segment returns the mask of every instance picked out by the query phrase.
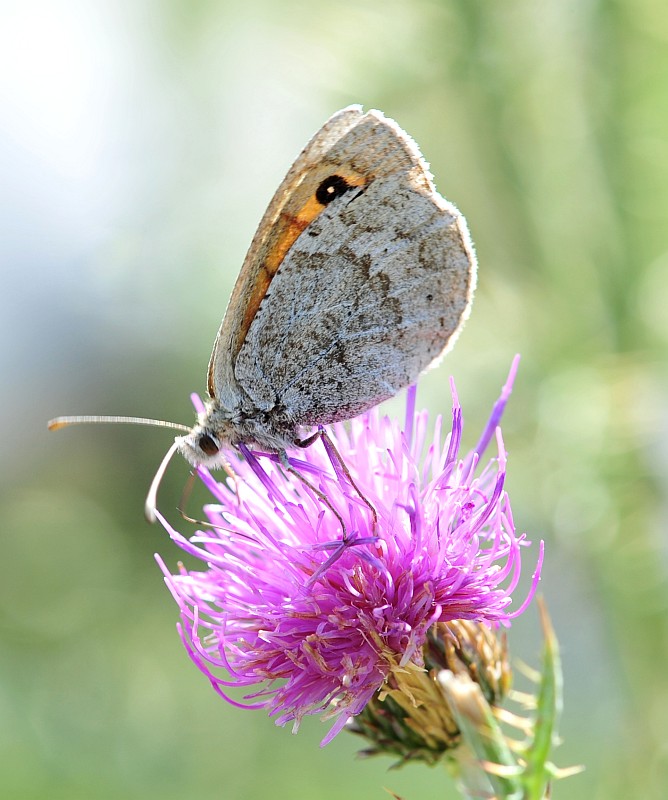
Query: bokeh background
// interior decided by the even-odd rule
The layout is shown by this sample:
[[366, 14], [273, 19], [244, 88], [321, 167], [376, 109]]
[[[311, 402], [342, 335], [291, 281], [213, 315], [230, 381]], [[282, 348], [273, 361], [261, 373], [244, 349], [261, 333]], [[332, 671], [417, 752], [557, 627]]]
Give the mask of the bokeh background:
[[[2, 565], [0, 584], [0, 793], [7, 798], [350, 798], [385, 797], [385, 786], [409, 798], [457, 796], [445, 773], [416, 766], [389, 773], [390, 760], [361, 761], [354, 756], [361, 742], [344, 733], [322, 751], [323, 723], [310, 719], [296, 737], [261, 714], [226, 707], [186, 658], [175, 632], [176, 610], [152, 557], [157, 550], [174, 567], [178, 557], [163, 531], [142, 521], [144, 493], [172, 434], [144, 428], [79, 428], [47, 435], [45, 420], [62, 413], [134, 414], [190, 422], [189, 391], [202, 391], [209, 350], [237, 272], [265, 205], [301, 146], [332, 112], [352, 102], [382, 109], [415, 137], [432, 166], [438, 188], [467, 214], [481, 264], [473, 314], [454, 352], [420, 384], [420, 399], [435, 411], [449, 413], [448, 376], [454, 374], [464, 410], [466, 443], [472, 447], [516, 351], [523, 359], [503, 431], [510, 454], [509, 485], [517, 525], [548, 548], [542, 586], [562, 644], [566, 686], [559, 765], [586, 764], [586, 773], [555, 786], [555, 798], [664, 798], [668, 784], [668, 549], [667, 545], [668, 407], [668, 8], [663, 0], [377, 0], [228, 2], [176, 0], [6, 0], [0, 3], [0, 314]], [[537, 665], [540, 640], [534, 609], [512, 627], [512, 654]], [[163, 504], [176, 503], [188, 470], [177, 461], [162, 488]]]

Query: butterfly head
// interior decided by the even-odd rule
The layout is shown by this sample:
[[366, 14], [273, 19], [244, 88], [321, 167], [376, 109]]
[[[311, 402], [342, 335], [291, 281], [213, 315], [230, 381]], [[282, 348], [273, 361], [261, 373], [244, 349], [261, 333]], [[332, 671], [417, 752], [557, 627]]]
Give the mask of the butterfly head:
[[189, 431], [186, 435], [176, 437], [175, 442], [176, 448], [187, 461], [194, 467], [218, 468], [228, 466], [223, 451], [238, 439], [235, 425], [231, 419], [229, 412], [222, 408], [215, 398], [209, 398], [203, 406], [197, 397], [196, 399], [199, 406], [196, 424]]
[[214, 430], [210, 425], [197, 423], [187, 435], [176, 438], [177, 448], [186, 460], [195, 467], [202, 466], [209, 468], [217, 468], [225, 465], [223, 453], [223, 448], [229, 445], [229, 436], [225, 436], [225, 432], [218, 429]]

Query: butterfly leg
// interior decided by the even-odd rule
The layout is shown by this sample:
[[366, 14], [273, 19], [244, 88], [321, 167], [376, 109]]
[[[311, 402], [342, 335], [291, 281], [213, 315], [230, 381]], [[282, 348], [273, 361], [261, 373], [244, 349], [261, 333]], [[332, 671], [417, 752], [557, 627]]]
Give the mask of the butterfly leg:
[[315, 433], [304, 439], [297, 441], [297, 445], [301, 448], [307, 448], [318, 439], [322, 440], [330, 459], [334, 458], [345, 476], [346, 479], [369, 510], [372, 516], [372, 535], [375, 534], [378, 522], [378, 516], [375, 508], [362, 492], [354, 480], [344, 460], [334, 445], [331, 439], [324, 429], [318, 429]]
[[186, 512], [185, 509], [190, 499], [196, 476], [194, 470], [191, 470], [184, 486], [177, 506], [177, 510], [183, 519], [189, 522], [197, 524], [206, 524], [189, 516]]
[[285, 470], [296, 477], [317, 496], [320, 501], [334, 514], [341, 526], [343, 541], [347, 541], [347, 528], [344, 520], [342, 516], [332, 504], [327, 495], [310, 481], [304, 477], [302, 473], [290, 464], [287, 454], [284, 450], [279, 453], [279, 459], [281, 464]]
[[[315, 494], [336, 517], [342, 527], [342, 539], [323, 543], [314, 546], [313, 550], [331, 551], [330, 556], [313, 572], [306, 585], [312, 585], [340, 558], [349, 546], [368, 544], [375, 541], [375, 536], [370, 537], [358, 537], [349, 535], [344, 519], [331, 502], [327, 495], [308, 480], [294, 467], [290, 464], [286, 453], [283, 451], [279, 453], [279, 460], [284, 469], [296, 477]], [[312, 442], [319, 437], [310, 437]], [[357, 488], [351, 479], [351, 484]]]
[[[194, 469], [190, 471], [177, 506], [177, 510], [181, 517], [188, 522], [210, 528], [222, 530], [228, 530], [226, 529], [207, 521], [197, 519], [190, 516], [186, 511], [187, 506], [196, 480], [197, 474]], [[238, 487], [239, 478], [226, 457], [222, 456], [222, 467], [232, 484], [231, 488], [237, 499], [237, 503], [240, 503]]]
[[316, 495], [323, 503], [337, 517], [342, 529], [342, 540], [325, 542], [314, 546], [315, 550], [331, 551], [330, 555], [318, 568], [309, 579], [308, 583], [312, 584], [336, 562], [349, 547], [373, 544], [376, 540], [377, 512], [371, 503], [362, 493], [350, 474], [341, 456], [324, 430], [320, 429], [314, 435], [294, 443], [302, 449], [311, 445], [318, 439], [322, 439], [338, 480], [341, 481], [342, 476], [354, 489], [371, 513], [373, 522], [371, 536], [359, 536], [355, 531], [351, 535], [348, 531], [344, 519], [334, 507], [328, 496], [309, 481], [294, 467], [290, 463], [285, 451], [279, 453], [279, 461], [287, 471], [294, 475]]

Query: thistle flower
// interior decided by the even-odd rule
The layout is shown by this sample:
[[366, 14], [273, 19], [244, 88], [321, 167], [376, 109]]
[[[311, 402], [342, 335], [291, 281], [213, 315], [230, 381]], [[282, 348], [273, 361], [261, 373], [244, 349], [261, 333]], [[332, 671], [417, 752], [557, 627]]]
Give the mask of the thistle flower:
[[[254, 453], [242, 446], [243, 456], [229, 456], [236, 478], [217, 482], [204, 467], [197, 473], [215, 501], [203, 510], [211, 527], [186, 540], [160, 514], [159, 519], [179, 548], [207, 564], [203, 571], [182, 568], [173, 576], [160, 560], [168, 585], [181, 611], [179, 631], [189, 656], [224, 699], [237, 706], [266, 709], [280, 726], [292, 721], [295, 732], [303, 716], [320, 712], [335, 721], [321, 744], [327, 744], [381, 689], [401, 684], [405, 672], [423, 668], [423, 647], [431, 626], [460, 619], [506, 627], [531, 599], [539, 578], [542, 546], [528, 598], [514, 611], [510, 606], [520, 575], [521, 549], [529, 543], [515, 532], [509, 501], [504, 488], [506, 455], [498, 424], [511, 390], [517, 359], [476, 449], [460, 459], [462, 413], [453, 384], [452, 430], [441, 444], [441, 419], [437, 418], [432, 439], [427, 443], [428, 414], [415, 412], [415, 388], [408, 389], [405, 427], [372, 410], [346, 425], [333, 425], [324, 438], [289, 459], [293, 473], [281, 467], [276, 456]], [[479, 457], [495, 434], [498, 454], [479, 470]], [[245, 690], [244, 703], [233, 699], [227, 692], [237, 686]]]

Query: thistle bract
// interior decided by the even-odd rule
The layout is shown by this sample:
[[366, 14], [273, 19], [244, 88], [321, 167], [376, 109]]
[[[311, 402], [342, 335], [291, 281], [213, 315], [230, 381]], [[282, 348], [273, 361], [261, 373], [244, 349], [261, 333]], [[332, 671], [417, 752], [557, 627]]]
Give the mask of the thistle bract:
[[[202, 570], [165, 571], [167, 583], [181, 610], [179, 630], [188, 654], [222, 697], [238, 706], [267, 709], [280, 725], [293, 721], [295, 730], [304, 715], [322, 712], [334, 722], [322, 744], [329, 742], [395, 675], [422, 665], [422, 648], [431, 625], [454, 620], [470, 620], [495, 626], [505, 625], [524, 608], [536, 588], [541, 564], [535, 570], [528, 598], [513, 611], [512, 596], [520, 575], [521, 549], [529, 543], [516, 533], [505, 488], [506, 456], [498, 423], [511, 390], [516, 362], [476, 449], [461, 457], [462, 414], [453, 385], [452, 428], [443, 441], [440, 417], [428, 439], [428, 413], [415, 411], [415, 388], [409, 389], [404, 427], [373, 410], [350, 422], [329, 427], [322, 439], [288, 458], [293, 471], [287, 472], [275, 455], [254, 453], [242, 445], [242, 455], [229, 454], [235, 478], [218, 481], [203, 467], [197, 470], [214, 501], [203, 510], [210, 525], [187, 540], [160, 515], [161, 522], [179, 548], [205, 562]], [[491, 438], [496, 438], [497, 454], [483, 465], [478, 460]], [[243, 703], [227, 694], [234, 686], [243, 688]]]

